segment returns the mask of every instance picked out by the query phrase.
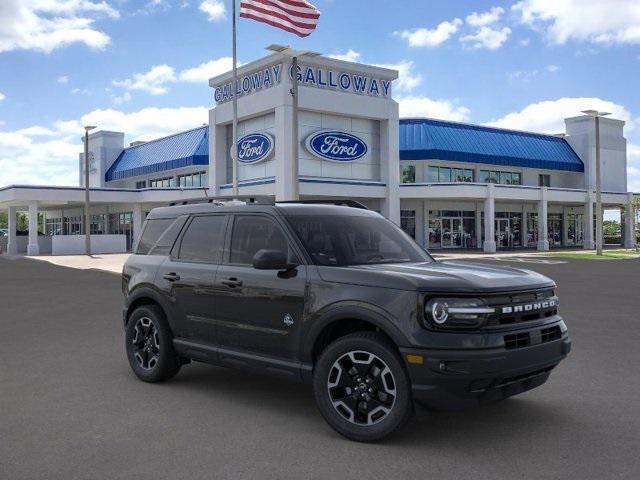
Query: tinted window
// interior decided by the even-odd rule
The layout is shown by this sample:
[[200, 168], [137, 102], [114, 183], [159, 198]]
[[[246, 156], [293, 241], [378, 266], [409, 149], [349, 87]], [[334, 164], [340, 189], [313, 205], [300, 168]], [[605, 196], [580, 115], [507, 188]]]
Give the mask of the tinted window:
[[160, 237], [175, 220], [174, 217], [170, 219], [153, 219], [147, 220], [146, 225], [138, 243], [136, 253], [144, 255], [148, 254], [151, 249], [156, 243]]
[[164, 232], [152, 248], [149, 254], [154, 255], [165, 255], [169, 254], [185, 223], [188, 217], [186, 215], [177, 218]]
[[287, 239], [279, 226], [273, 221], [265, 217], [259, 216], [236, 216], [234, 223], [231, 242], [230, 262], [240, 264], [252, 264], [254, 255], [261, 249], [279, 250], [286, 253], [290, 261], [295, 261], [290, 251]]
[[204, 262], [220, 262], [221, 254], [223, 248], [226, 220], [226, 216], [218, 215], [214, 216], [195, 216], [189, 224], [181, 242], [178, 258], [185, 261]]
[[321, 216], [292, 216], [286, 217], [290, 223], [311, 257], [318, 265], [339, 266], [390, 263], [417, 262], [431, 262], [429, 255], [396, 226], [384, 218], [376, 216], [355, 216], [323, 215]]

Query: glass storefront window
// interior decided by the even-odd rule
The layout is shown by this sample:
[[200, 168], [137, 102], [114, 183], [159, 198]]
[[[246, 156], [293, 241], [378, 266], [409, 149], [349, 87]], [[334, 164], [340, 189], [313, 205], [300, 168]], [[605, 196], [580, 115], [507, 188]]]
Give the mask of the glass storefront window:
[[527, 232], [526, 230], [527, 238], [527, 247], [536, 247], [538, 239], [538, 228], [537, 213], [527, 213]]
[[443, 248], [473, 248], [476, 246], [475, 237], [475, 211], [446, 210], [440, 211], [432, 210], [429, 216], [429, 247], [434, 249]]
[[440, 167], [439, 170], [439, 182], [442, 183], [447, 183], [452, 181], [451, 176], [451, 169], [447, 167]]
[[402, 166], [401, 169], [401, 183], [415, 183], [416, 181], [416, 168], [413, 164], [408, 166]]
[[401, 229], [410, 236], [414, 239], [416, 238], [416, 225], [415, 218], [416, 214], [415, 210], [401, 210]]
[[522, 185], [522, 177], [520, 173], [516, 172], [490, 171], [488, 170], [480, 170], [480, 183], [490, 183], [510, 185]]
[[563, 229], [563, 214], [549, 214], [547, 220], [548, 235], [548, 239], [550, 247], [558, 247], [562, 245]]
[[567, 214], [568, 227], [567, 225], [568, 233], [568, 246], [576, 246], [584, 244], [584, 214]]
[[427, 182], [430, 183], [438, 183], [439, 181], [439, 167], [435, 167], [431, 166], [427, 168]]
[[430, 248], [441, 248], [441, 228], [440, 211], [434, 210], [429, 212], [429, 225], [428, 227], [429, 245]]

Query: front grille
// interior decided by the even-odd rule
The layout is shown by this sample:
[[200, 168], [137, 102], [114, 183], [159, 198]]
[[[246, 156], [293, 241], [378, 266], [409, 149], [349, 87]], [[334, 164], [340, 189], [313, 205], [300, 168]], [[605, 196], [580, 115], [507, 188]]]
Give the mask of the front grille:
[[523, 333], [519, 333], [515, 334], [505, 335], [504, 340], [506, 349], [512, 349], [525, 347], [530, 345], [530, 334], [527, 332]]
[[495, 308], [496, 313], [489, 315], [487, 322], [484, 327], [497, 327], [522, 323], [545, 319], [558, 314], [558, 299], [555, 297], [553, 289], [549, 289], [540, 291], [506, 294], [484, 298], [489, 306]]
[[556, 325], [556, 326], [530, 332], [524, 332], [505, 335], [504, 338], [505, 349], [514, 349], [526, 347], [532, 345], [552, 341], [561, 338], [562, 334], [560, 327]]

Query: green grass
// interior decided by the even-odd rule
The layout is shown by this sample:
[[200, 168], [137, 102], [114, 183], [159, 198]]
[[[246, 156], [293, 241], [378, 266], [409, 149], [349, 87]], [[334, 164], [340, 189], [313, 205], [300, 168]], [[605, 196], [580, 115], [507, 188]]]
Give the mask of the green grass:
[[595, 260], [620, 260], [640, 258], [640, 251], [636, 251], [635, 249], [616, 249], [614, 250], [604, 250], [602, 256], [596, 255], [595, 251], [577, 252], [579, 251], [571, 252], [554, 252], [545, 254], [545, 256], [560, 258], [574, 259]]

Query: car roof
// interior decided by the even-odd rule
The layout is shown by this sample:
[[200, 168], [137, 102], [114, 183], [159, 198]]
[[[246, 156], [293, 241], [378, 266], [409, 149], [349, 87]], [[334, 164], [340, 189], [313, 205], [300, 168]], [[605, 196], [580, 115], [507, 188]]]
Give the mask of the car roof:
[[287, 216], [294, 215], [335, 215], [358, 216], [373, 216], [378, 213], [366, 209], [326, 204], [283, 203], [276, 202], [274, 205], [256, 204], [248, 204], [241, 202], [231, 202], [223, 204], [205, 202], [203, 203], [198, 203], [160, 207], [151, 210], [147, 218], [170, 218], [182, 215], [187, 215], [209, 213], [269, 213]]

